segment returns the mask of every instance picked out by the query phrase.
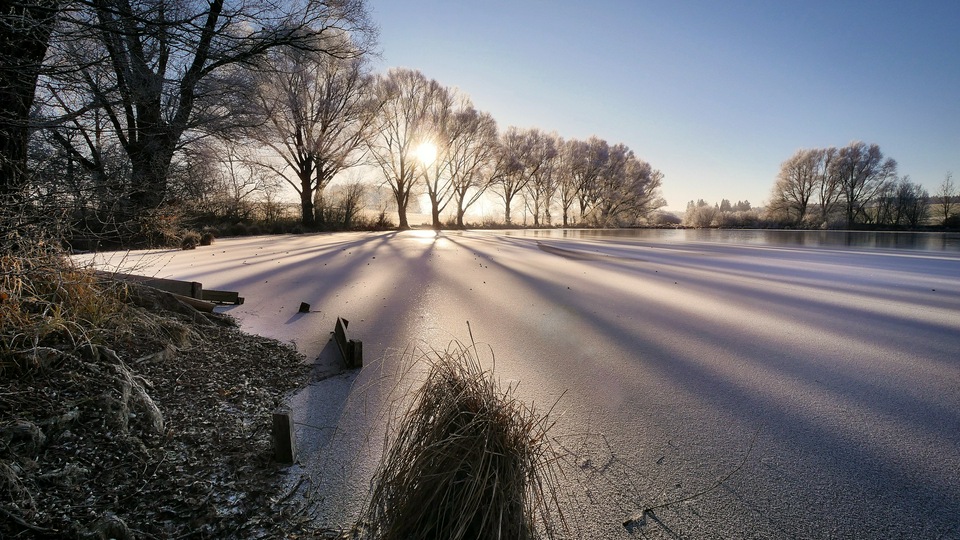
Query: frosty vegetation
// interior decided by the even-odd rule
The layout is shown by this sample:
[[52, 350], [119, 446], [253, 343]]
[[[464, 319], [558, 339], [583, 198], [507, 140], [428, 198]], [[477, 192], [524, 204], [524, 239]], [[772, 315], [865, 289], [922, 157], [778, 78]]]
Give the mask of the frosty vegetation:
[[[195, 1], [45, 2], [13, 0], [3, 14], [0, 38], [5, 52], [0, 77], [0, 194], [9, 205], [31, 204], [39, 213], [61, 216], [79, 247], [91, 240], [158, 245], [177, 242], [189, 230], [208, 229], [227, 234], [413, 225], [407, 213], [425, 213], [434, 228], [508, 225], [605, 227], [670, 224], [658, 210], [666, 205], [659, 191], [665, 175], [625, 145], [596, 137], [571, 139], [533, 127], [499, 126], [491, 114], [476, 109], [467, 94], [409, 68], [375, 73], [369, 61], [376, 45], [376, 28], [362, 0], [274, 2]], [[747, 204], [692, 204], [682, 223], [689, 226], [734, 226], [847, 227], [863, 225], [909, 227], [947, 222], [956, 193], [950, 181], [932, 198], [906, 176], [898, 177], [894, 160], [885, 159], [877, 146], [856, 142], [842, 148], [802, 150], [785, 162], [765, 210]], [[432, 148], [429, 163], [416, 153], [425, 145]]]
[[783, 163], [772, 190], [769, 204], [763, 209], [753, 208], [749, 201], [739, 201], [734, 204], [725, 199], [718, 204], [712, 205], [703, 200], [689, 201], [682, 224], [691, 227], [748, 227], [829, 229], [868, 227], [874, 228], [915, 229], [926, 226], [959, 227], [960, 217], [955, 213], [960, 203], [951, 173], [947, 173], [933, 197], [920, 185], [912, 182], [908, 175], [898, 176], [896, 160], [884, 157], [878, 145], [855, 141], [842, 148], [801, 149]]
[[[465, 94], [409, 68], [373, 73], [370, 63], [377, 32], [362, 0], [274, 2], [146, 2], [138, 0], [44, 3], [16, 0], [4, 15], [3, 42], [10, 52], [3, 66], [3, 163], [0, 185], [4, 197], [60, 214], [70, 225], [78, 245], [88, 238], [155, 245], [175, 242], [185, 230], [216, 226], [226, 232], [249, 232], [253, 222], [279, 230], [387, 226], [408, 227], [408, 208], [429, 213], [433, 227], [466, 225], [468, 210], [479, 201], [501, 200], [500, 223], [511, 224], [521, 210], [536, 225], [570, 224], [614, 226], [644, 224], [664, 202], [658, 193], [663, 175], [625, 146], [595, 138], [571, 141], [535, 128], [499, 128], [490, 114], [477, 110]], [[426, 163], [415, 154], [423, 144], [435, 148], [435, 158]]]

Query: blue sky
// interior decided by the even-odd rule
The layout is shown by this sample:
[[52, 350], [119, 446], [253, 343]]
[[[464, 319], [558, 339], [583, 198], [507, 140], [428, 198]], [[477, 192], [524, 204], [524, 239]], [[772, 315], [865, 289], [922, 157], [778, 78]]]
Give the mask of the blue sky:
[[876, 144], [899, 163], [899, 171], [934, 192], [949, 170], [960, 176], [960, 1], [869, 2], [863, 1], [594, 1], [496, 0], [472, 2], [421, 0], [367, 0], [373, 18], [380, 28], [381, 57], [376, 68], [409, 67], [468, 94], [477, 108], [492, 113], [502, 130], [511, 125], [555, 131], [562, 137], [584, 139], [594, 134], [612, 143], [623, 142], [665, 175], [662, 191], [670, 209], [682, 211], [688, 200], [749, 200], [756, 206], [767, 200], [781, 162], [800, 148], [844, 145], [855, 139]]

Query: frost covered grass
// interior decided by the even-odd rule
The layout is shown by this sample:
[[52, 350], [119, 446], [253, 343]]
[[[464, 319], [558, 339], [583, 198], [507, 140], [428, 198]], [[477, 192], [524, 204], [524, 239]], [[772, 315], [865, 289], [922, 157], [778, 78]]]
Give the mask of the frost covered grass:
[[96, 278], [93, 272], [79, 267], [47, 241], [27, 241], [23, 238], [7, 239], [16, 245], [7, 245], [0, 256], [0, 326], [0, 351], [8, 354], [18, 350], [49, 344], [67, 344], [75, 347], [94, 340], [108, 327], [115, 327], [122, 322], [125, 310], [123, 288], [116, 284], [107, 284]]
[[551, 443], [549, 414], [542, 415], [516, 398], [511, 387], [501, 388], [491, 372], [483, 368], [476, 354], [476, 347], [455, 343], [443, 351], [422, 352], [420, 359], [429, 365], [426, 380], [415, 394], [409, 407], [389, 424], [385, 453], [374, 479], [371, 501], [363, 520], [366, 537], [384, 540], [407, 539], [557, 538], [566, 528], [558, 500], [558, 455]]

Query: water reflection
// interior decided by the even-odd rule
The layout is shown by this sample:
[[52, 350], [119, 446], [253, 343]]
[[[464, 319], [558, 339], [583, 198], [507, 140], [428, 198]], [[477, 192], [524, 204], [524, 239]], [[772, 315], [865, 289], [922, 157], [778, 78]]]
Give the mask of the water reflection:
[[844, 247], [866, 249], [895, 249], [960, 252], [960, 233], [950, 232], [843, 231], [785, 230], [729, 230], [707, 229], [538, 229], [502, 231], [505, 235], [532, 237], [598, 239], [615, 237], [664, 242], [702, 242], [733, 243], [776, 246], [834, 247]]

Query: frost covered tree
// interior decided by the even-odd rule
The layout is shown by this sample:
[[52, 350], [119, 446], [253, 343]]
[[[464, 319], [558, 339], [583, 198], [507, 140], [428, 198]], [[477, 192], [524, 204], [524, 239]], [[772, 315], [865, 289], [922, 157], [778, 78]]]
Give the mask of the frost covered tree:
[[568, 142], [565, 149], [568, 155], [567, 162], [569, 183], [561, 187], [561, 207], [563, 214], [563, 225], [567, 226], [569, 219], [569, 210], [575, 200], [579, 203], [579, 215], [581, 220], [588, 210], [597, 200], [598, 179], [607, 163], [609, 158], [609, 146], [607, 142], [597, 137], [592, 137], [586, 141], [572, 140]]
[[431, 208], [431, 224], [436, 231], [442, 227], [441, 214], [452, 200], [455, 194], [452, 172], [453, 161], [459, 157], [452, 152], [464, 134], [460, 131], [465, 125], [456, 121], [458, 112], [467, 109], [472, 109], [472, 105], [466, 96], [451, 88], [436, 84], [428, 92], [427, 112], [421, 131], [421, 141], [418, 156], [420, 160], [420, 173], [425, 185]]
[[550, 207], [557, 189], [558, 170], [561, 165], [560, 160], [560, 150], [564, 142], [554, 133], [549, 134], [535, 131], [529, 133], [531, 140], [531, 150], [524, 162], [524, 168], [529, 177], [525, 187], [525, 203], [533, 218], [533, 226], [549, 225], [551, 220]]
[[[294, 189], [300, 198], [302, 224], [312, 226], [316, 217], [323, 218], [322, 212], [315, 212], [314, 199], [322, 199], [322, 192], [338, 173], [359, 163], [363, 156], [362, 145], [372, 124], [376, 106], [372, 93], [372, 77], [369, 73], [365, 58], [360, 53], [338, 57], [290, 46], [276, 48], [267, 54], [255, 83], [253, 107], [260, 120], [249, 132], [254, 139], [272, 151], [262, 156], [261, 161]], [[348, 42], [336, 47], [345, 50], [350, 46]], [[343, 35], [328, 39], [344, 40]]]
[[512, 224], [512, 219], [511, 213], [513, 200], [524, 190], [539, 167], [543, 166], [542, 140], [545, 136], [541, 131], [533, 128], [524, 130], [511, 126], [501, 137], [499, 147], [501, 165], [500, 172], [494, 180], [497, 194], [504, 203], [504, 218], [507, 225]]
[[938, 199], [940, 203], [940, 211], [939, 215], [942, 219], [943, 223], [947, 222], [953, 213], [954, 199], [957, 195], [957, 191], [952, 178], [952, 173], [948, 172], [945, 176], [936, 193]]
[[496, 122], [490, 114], [481, 112], [471, 107], [455, 115], [454, 122], [458, 124], [457, 131], [459, 135], [449, 149], [449, 172], [452, 182], [456, 207], [456, 223], [458, 227], [464, 227], [464, 216], [468, 208], [479, 201], [494, 179], [498, 177], [497, 142], [498, 135]]
[[648, 163], [636, 157], [632, 151], [623, 144], [610, 146], [608, 163], [598, 178], [597, 191], [598, 195], [597, 202], [590, 217], [598, 226], [609, 226], [635, 225], [647, 218], [652, 212], [665, 204], [659, 193], [663, 175]]
[[382, 172], [386, 184], [390, 187], [396, 203], [400, 229], [409, 229], [407, 210], [414, 187], [421, 174], [422, 164], [416, 153], [418, 146], [426, 141], [428, 125], [427, 121], [433, 97], [442, 88], [436, 81], [429, 79], [419, 71], [400, 68], [394, 68], [376, 78], [375, 87], [378, 111], [366, 141], [371, 162]]
[[795, 154], [782, 163], [773, 191], [770, 204], [771, 210], [781, 212], [796, 225], [801, 225], [805, 222], [811, 201], [818, 187], [817, 162], [820, 158], [821, 154], [819, 150], [798, 150]]
[[896, 174], [897, 162], [889, 158], [885, 159], [878, 145], [874, 144], [868, 145], [860, 141], [856, 141], [838, 150], [834, 164], [833, 173], [836, 177], [843, 199], [847, 227], [852, 227], [858, 218], [866, 215], [865, 207], [883, 188], [886, 183]]
[[[242, 1], [226, 0], [93, 0], [76, 4], [77, 9], [63, 10], [47, 58], [57, 66], [49, 78], [51, 94], [70, 86], [70, 95], [79, 97], [78, 101], [54, 100], [46, 102], [48, 122], [97, 113], [107, 118], [108, 135], [123, 149], [130, 166], [129, 193], [125, 196], [133, 213], [155, 208], [167, 200], [168, 176], [174, 157], [189, 134], [219, 130], [235, 120], [243, 69], [274, 48], [285, 46], [341, 57], [354, 56], [370, 48], [374, 34], [362, 0], [327, 2], [313, 0], [279, 3], [263, 0]], [[329, 40], [329, 36], [350, 36], [349, 40]]]

